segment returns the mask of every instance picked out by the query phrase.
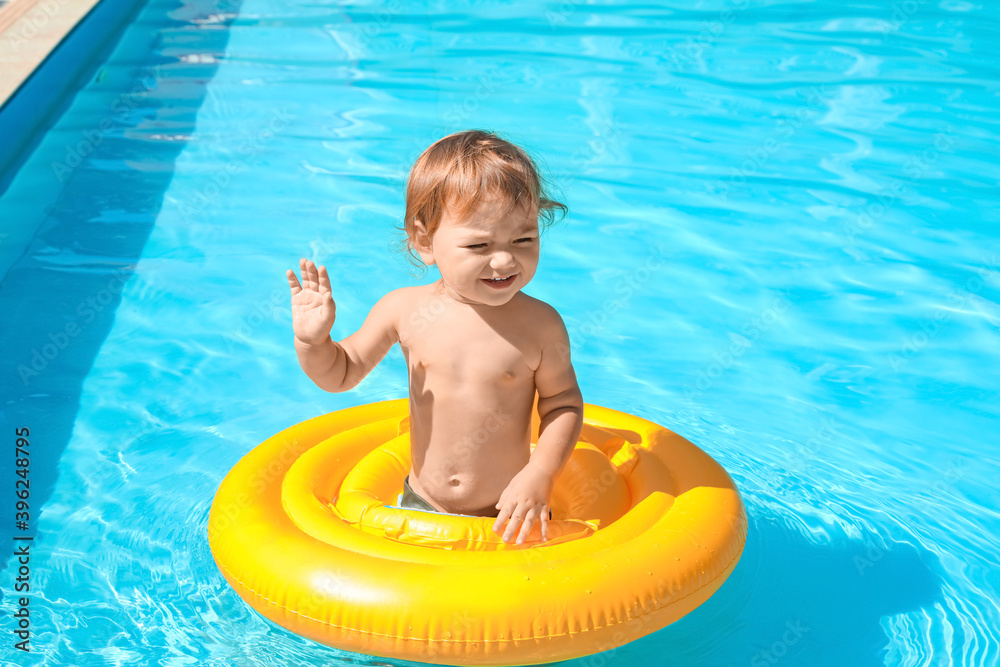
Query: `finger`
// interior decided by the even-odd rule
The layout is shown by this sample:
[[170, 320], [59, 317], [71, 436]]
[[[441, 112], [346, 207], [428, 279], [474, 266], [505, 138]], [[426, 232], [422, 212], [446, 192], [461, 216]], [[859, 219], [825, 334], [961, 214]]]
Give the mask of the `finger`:
[[286, 270], [286, 276], [288, 280], [291, 291], [291, 295], [293, 296], [297, 294], [303, 290], [293, 270]]
[[548, 532], [549, 514], [551, 510], [547, 506], [543, 506], [540, 518], [540, 528], [541, 538], [543, 542], [548, 541]]
[[515, 513], [509, 520], [505, 531], [502, 538], [504, 542], [510, 542], [512, 539], [517, 529], [520, 525], [524, 517]]
[[331, 283], [325, 266], [320, 265], [318, 270], [318, 274], [320, 290], [322, 292], [332, 294]]
[[505, 498], [506, 488], [494, 507], [500, 511], [493, 526], [493, 532], [499, 534], [505, 522], [511, 513], [505, 509]]
[[[500, 534], [505, 522], [506, 522], [512, 511], [510, 508], [503, 508], [497, 517], [492, 529], [494, 533]], [[500, 503], [498, 503], [497, 507], [500, 507]]]
[[517, 545], [522, 545], [530, 533], [535, 522], [535, 518], [532, 513], [529, 512], [523, 523], [516, 542]]
[[309, 277], [308, 262], [305, 258], [300, 258], [300, 270], [302, 278], [302, 287], [305, 291], [311, 289]]
[[315, 264], [310, 260], [306, 261], [307, 282], [306, 287], [314, 291], [318, 291], [318, 273]]
[[495, 506], [496, 509], [501, 510], [503, 509], [505, 502], [506, 488], [501, 494]]

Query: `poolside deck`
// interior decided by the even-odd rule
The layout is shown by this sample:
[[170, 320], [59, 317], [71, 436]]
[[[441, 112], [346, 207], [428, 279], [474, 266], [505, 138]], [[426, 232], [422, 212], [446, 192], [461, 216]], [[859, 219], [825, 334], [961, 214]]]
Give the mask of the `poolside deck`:
[[97, 4], [98, 0], [0, 0], [0, 107], [4, 104], [45, 59], [49, 54], [92, 8]]

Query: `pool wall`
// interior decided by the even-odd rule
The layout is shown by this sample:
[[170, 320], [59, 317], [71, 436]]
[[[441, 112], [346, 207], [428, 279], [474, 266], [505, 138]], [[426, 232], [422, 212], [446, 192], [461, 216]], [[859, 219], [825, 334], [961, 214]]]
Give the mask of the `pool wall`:
[[[31, 496], [34, 517], [40, 516], [55, 486], [63, 453], [72, 435], [87, 375], [115, 320], [124, 286], [132, 276], [159, 213], [165, 192], [173, 178], [174, 161], [187, 144], [186, 140], [157, 139], [168, 122], [181, 137], [192, 135], [207, 83], [215, 75], [216, 64], [199, 65], [200, 75], [194, 85], [184, 86], [184, 106], [178, 109], [173, 68], [180, 62], [176, 48], [223, 54], [227, 46], [229, 18], [214, 29], [192, 33], [190, 26], [226, 11], [234, 18], [240, 5], [209, 0], [158, 0], [136, 3], [137, 16], [123, 19], [130, 29], [102, 43], [105, 54], [88, 56], [99, 74], [83, 73], [62, 85], [78, 85], [41, 100], [44, 85], [37, 89], [41, 104], [61, 108], [48, 116], [48, 126], [36, 124], [20, 165], [7, 168], [8, 186], [0, 195], [0, 234], [7, 233], [0, 256], [0, 309], [15, 326], [0, 330], [4, 354], [0, 356], [0, 384], [5, 400], [0, 409], [0, 425], [8, 429], [32, 427]], [[133, 162], [132, 145], [145, 136], [144, 158], [165, 168], [147, 172]], [[0, 488], [14, 488], [15, 471], [12, 466], [0, 466]], [[101, 138], [75, 153], [77, 142], [98, 130]], [[15, 527], [11, 522], [0, 524], [0, 537], [9, 543]], [[30, 289], [39, 288], [52, 297], [43, 304], [28, 294]], [[81, 59], [86, 39], [71, 46]], [[108, 189], [127, 193], [122, 199], [108, 194]], [[67, 156], [78, 154], [80, 159], [69, 164]], [[9, 563], [1, 561], [0, 574]]]
[[[39, 65], [20, 84], [0, 108], [0, 196], [6, 191], [18, 169], [40, 140], [69, 106], [75, 93], [81, 89], [118, 42], [125, 28], [133, 19], [146, 0], [101, 0], [78, 22], [62, 38]], [[23, 40], [35, 39], [36, 26], [50, 17], [50, 13], [65, 9], [64, 2], [54, 9], [38, 6], [39, 21], [32, 20], [30, 9], [2, 35], [5, 48], [15, 51]], [[0, 253], [0, 268], [8, 265], [3, 259], [9, 244], [5, 242]]]

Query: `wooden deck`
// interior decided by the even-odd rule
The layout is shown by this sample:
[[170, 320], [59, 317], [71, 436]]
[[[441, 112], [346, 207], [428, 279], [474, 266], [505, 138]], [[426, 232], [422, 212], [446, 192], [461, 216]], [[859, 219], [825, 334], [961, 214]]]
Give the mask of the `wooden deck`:
[[61, 41], [100, 0], [9, 0], [0, 4], [0, 107], [4, 104]]

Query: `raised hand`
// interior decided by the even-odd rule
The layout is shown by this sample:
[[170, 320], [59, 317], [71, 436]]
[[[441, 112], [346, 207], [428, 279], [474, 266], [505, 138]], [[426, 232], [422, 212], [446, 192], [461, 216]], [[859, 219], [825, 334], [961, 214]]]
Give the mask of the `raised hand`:
[[293, 329], [295, 337], [302, 342], [311, 345], [320, 343], [327, 339], [335, 321], [336, 307], [332, 297], [330, 279], [324, 266], [317, 267], [313, 262], [302, 258], [299, 263], [302, 276], [301, 286], [293, 269], [286, 272], [291, 292], [291, 304], [293, 320]]

